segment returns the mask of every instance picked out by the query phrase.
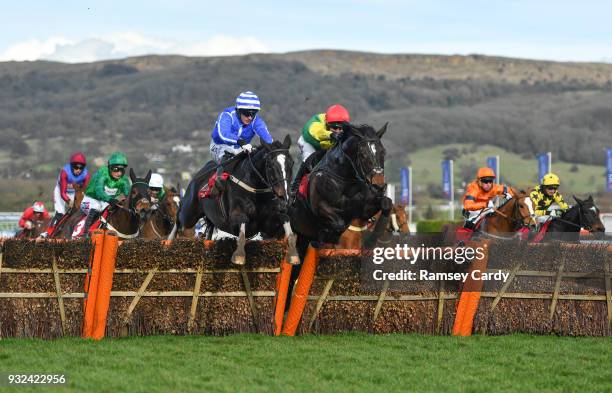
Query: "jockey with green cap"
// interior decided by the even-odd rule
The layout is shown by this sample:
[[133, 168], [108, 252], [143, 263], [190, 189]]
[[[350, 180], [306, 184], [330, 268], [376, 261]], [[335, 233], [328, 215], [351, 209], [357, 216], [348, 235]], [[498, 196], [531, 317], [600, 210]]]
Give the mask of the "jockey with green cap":
[[81, 209], [87, 216], [83, 233], [88, 233], [89, 229], [102, 212], [108, 205], [115, 206], [126, 198], [129, 194], [131, 186], [129, 179], [125, 174], [128, 163], [125, 155], [119, 152], [115, 152], [110, 155], [107, 163], [108, 165], [99, 169], [92, 177], [86, 190], [85, 195], [81, 204]]

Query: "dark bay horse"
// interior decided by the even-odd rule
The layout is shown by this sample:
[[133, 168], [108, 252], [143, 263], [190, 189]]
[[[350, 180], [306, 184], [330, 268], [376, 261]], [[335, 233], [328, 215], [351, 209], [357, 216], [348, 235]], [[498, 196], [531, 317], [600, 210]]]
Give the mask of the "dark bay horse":
[[[121, 239], [131, 239], [138, 236], [142, 218], [150, 208], [149, 189], [148, 185], [152, 171], [150, 169], [144, 178], [137, 178], [132, 168], [130, 168], [129, 176], [132, 184], [129, 195], [121, 203], [114, 207], [108, 206], [108, 214], [106, 218], [100, 218], [100, 227], [109, 229], [115, 231]], [[61, 238], [72, 238], [74, 233], [81, 232], [79, 226], [83, 224], [86, 216], [80, 209], [78, 213], [71, 216], [61, 231], [54, 234], [54, 237]]]
[[145, 239], [167, 239], [173, 228], [178, 210], [178, 203], [180, 199], [177, 189], [171, 188], [172, 189], [167, 189], [164, 197], [160, 202], [157, 208], [151, 211], [141, 228], [140, 236]]
[[180, 204], [176, 225], [170, 238], [179, 230], [194, 227], [200, 218], [204, 218], [206, 223], [205, 238], [210, 239], [215, 228], [238, 237], [237, 247], [232, 257], [232, 262], [241, 265], [245, 263], [245, 253], [244, 249], [246, 238], [260, 233], [264, 239], [275, 238], [280, 239], [287, 236], [289, 245], [288, 252], [289, 258], [294, 264], [298, 262], [295, 245], [295, 236], [291, 231], [287, 214], [289, 198], [289, 186], [291, 181], [293, 161], [289, 153], [291, 142], [290, 136], [286, 136], [283, 142], [276, 141], [271, 144], [263, 143], [251, 153], [243, 152], [224, 162], [224, 168], [231, 174], [227, 182], [228, 186], [219, 198], [206, 197], [200, 198], [198, 194], [214, 172], [217, 166], [214, 161], [207, 163], [194, 177], [189, 184]]
[[577, 204], [566, 211], [559, 217], [553, 218], [547, 229], [544, 241], [553, 239], [571, 241], [579, 241], [580, 229], [584, 228], [598, 237], [603, 237], [605, 234], [605, 228], [600, 219], [600, 213], [599, 209], [595, 204], [591, 195], [586, 200], [581, 200], [574, 196], [573, 197]]
[[290, 210], [291, 226], [298, 236], [298, 250], [302, 259], [310, 242], [337, 244], [343, 232], [347, 230], [352, 220], [357, 219], [367, 221], [379, 211], [383, 212], [374, 229], [374, 235], [369, 237], [367, 246], [372, 246], [388, 224], [392, 203], [385, 195], [386, 185], [384, 175], [385, 150], [380, 140], [388, 128], [386, 123], [378, 132], [369, 125], [356, 126], [348, 124], [339, 136], [338, 141], [325, 155], [309, 175], [306, 195], [301, 195], [295, 198]]

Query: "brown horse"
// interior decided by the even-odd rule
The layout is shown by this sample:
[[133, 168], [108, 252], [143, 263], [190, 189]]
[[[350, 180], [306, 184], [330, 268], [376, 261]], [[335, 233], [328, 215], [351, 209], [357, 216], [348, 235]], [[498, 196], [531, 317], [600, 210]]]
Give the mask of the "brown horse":
[[[72, 232], [72, 229], [67, 230], [67, 224], [73, 216], [80, 212], [80, 206], [82, 201], [84, 197], [85, 189], [84, 185], [74, 184], [73, 185], [75, 192], [74, 200], [69, 204], [69, 207], [65, 214], [59, 219], [54, 228], [48, 228], [52, 232], [48, 233], [48, 238], [68, 238]], [[70, 232], [65, 236], [61, 235], [66, 232]]]
[[[518, 192], [513, 189], [511, 189], [515, 197], [505, 202], [500, 207], [496, 208], [485, 218], [484, 218], [475, 234], [497, 239], [508, 240], [516, 238], [518, 234], [517, 230], [523, 227], [536, 225], [535, 216], [531, 204], [525, 202], [529, 198], [529, 194], [523, 191]], [[443, 235], [446, 242], [456, 243], [455, 234], [458, 226], [454, 225], [445, 225], [442, 230]]]
[[[370, 234], [373, 230], [378, 219], [380, 218], [381, 212], [379, 211], [376, 215], [369, 220], [353, 219], [348, 229], [344, 232], [335, 248], [340, 249], [361, 249], [364, 234]], [[390, 216], [390, 220], [383, 233], [379, 238], [378, 243], [381, 244], [389, 243], [392, 239], [393, 234], [397, 232], [402, 235], [409, 235], [408, 221], [405, 209], [405, 206], [397, 204], [393, 206]]]
[[32, 228], [30, 229], [25, 228], [21, 231], [16, 234], [14, 238], [21, 239], [32, 238], [36, 238], [40, 236], [44, 232], [45, 232], [51, 219], [47, 218], [47, 219], [36, 220], [32, 220]]
[[171, 189], [167, 189], [163, 200], [159, 202], [159, 207], [151, 212], [141, 228], [140, 237], [147, 239], [167, 239], [174, 225], [178, 209], [178, 202], [180, 198], [176, 189], [172, 188]]
[[[100, 227], [104, 227], [117, 232], [118, 236], [123, 239], [129, 239], [137, 237], [139, 233], [142, 218], [150, 207], [150, 201], [148, 191], [148, 184], [151, 173], [150, 169], [145, 178], [137, 178], [134, 173], [132, 168], [130, 168], [130, 178], [132, 185], [129, 194], [126, 199], [115, 207], [109, 206], [107, 219], [100, 219]], [[73, 238], [73, 234], [78, 231], [79, 226], [84, 224], [86, 216], [79, 208], [78, 212], [69, 217], [61, 230], [54, 233], [54, 237], [59, 238]]]

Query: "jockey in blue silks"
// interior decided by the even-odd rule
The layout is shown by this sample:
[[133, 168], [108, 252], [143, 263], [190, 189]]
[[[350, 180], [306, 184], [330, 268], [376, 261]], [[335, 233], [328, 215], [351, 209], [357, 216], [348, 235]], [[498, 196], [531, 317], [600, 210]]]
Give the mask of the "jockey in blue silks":
[[[257, 114], [261, 108], [259, 98], [252, 91], [247, 91], [242, 93], [237, 97], [235, 106], [229, 107], [225, 109], [218, 115], [212, 134], [212, 140], [210, 146], [211, 155], [218, 165], [216, 174], [217, 174], [214, 188], [212, 192], [214, 196], [219, 195], [225, 187], [224, 181], [222, 179], [224, 156], [228, 153], [228, 155], [234, 155], [244, 151], [251, 152], [252, 148], [251, 141], [256, 134], [267, 143], [272, 143], [273, 139], [269, 132], [263, 119]], [[238, 143], [238, 139], [242, 139], [246, 143], [241, 147]]]

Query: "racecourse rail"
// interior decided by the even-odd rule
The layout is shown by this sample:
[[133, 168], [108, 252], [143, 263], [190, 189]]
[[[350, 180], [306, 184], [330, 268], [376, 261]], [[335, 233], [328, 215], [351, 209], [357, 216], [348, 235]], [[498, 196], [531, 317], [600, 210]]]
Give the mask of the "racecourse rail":
[[465, 268], [489, 271], [494, 267], [510, 274], [507, 282], [492, 286], [469, 280], [461, 286], [449, 286], [445, 281], [420, 283], [410, 290], [392, 291], [387, 280], [376, 290], [360, 287], [361, 251], [355, 250], [309, 249], [295, 287], [291, 292], [289, 286], [292, 267], [285, 260], [285, 244], [280, 241], [252, 241], [247, 244], [247, 264], [241, 268], [230, 263], [234, 240], [205, 241], [194, 239], [167, 241], [136, 240], [121, 242], [110, 231], [100, 231], [90, 240], [73, 241], [4, 239], [0, 252], [0, 337], [25, 337], [54, 338], [64, 336], [78, 336], [94, 338], [157, 334], [202, 334], [221, 335], [244, 332], [284, 335], [354, 331], [377, 333], [419, 333], [449, 335], [528, 333], [571, 335], [611, 336], [612, 327], [612, 247], [606, 245], [548, 244], [543, 245], [479, 243], [487, 249], [487, 257]]

